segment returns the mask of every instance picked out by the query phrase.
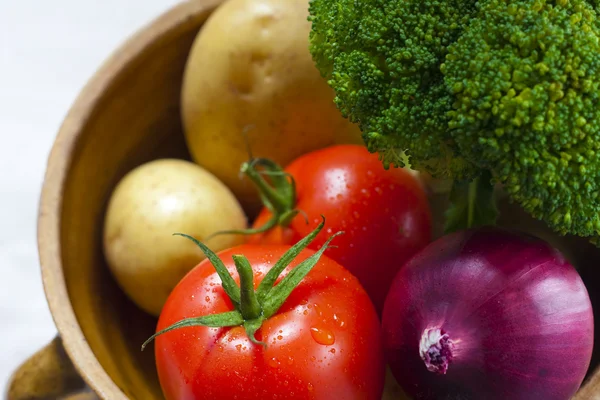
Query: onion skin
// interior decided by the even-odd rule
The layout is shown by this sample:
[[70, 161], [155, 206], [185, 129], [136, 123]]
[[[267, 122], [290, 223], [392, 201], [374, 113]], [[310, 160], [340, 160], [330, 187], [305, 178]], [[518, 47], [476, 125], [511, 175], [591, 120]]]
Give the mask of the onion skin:
[[[481, 228], [451, 233], [432, 243], [411, 259], [396, 276], [387, 297], [382, 318], [385, 352], [393, 375], [408, 395], [415, 399], [533, 400], [569, 400], [580, 387], [590, 363], [593, 345], [593, 314], [588, 292], [575, 268], [555, 249], [542, 240], [527, 235], [494, 228]], [[430, 355], [422, 353], [432, 344]]]

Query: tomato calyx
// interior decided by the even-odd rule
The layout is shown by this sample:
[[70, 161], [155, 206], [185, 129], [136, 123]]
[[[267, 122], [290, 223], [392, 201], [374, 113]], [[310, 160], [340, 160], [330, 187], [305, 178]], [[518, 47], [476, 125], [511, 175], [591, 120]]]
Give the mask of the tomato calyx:
[[[269, 210], [271, 217], [266, 223], [259, 227], [251, 229], [218, 231], [209, 237], [225, 234], [229, 234], [252, 235], [266, 232], [277, 226], [288, 227], [294, 218], [299, 214], [303, 214], [308, 224], [308, 218], [304, 212], [296, 208], [296, 186], [294, 178], [275, 162], [266, 158], [252, 158], [248, 161], [243, 163], [240, 169], [240, 173], [245, 175], [255, 184], [264, 207]], [[268, 176], [268, 180], [264, 178]]]
[[279, 282], [275, 284], [278, 278], [284, 270], [316, 237], [324, 226], [326, 218], [322, 217], [322, 222], [309, 234], [289, 249], [274, 265], [267, 273], [255, 291], [253, 283], [254, 276], [251, 264], [244, 255], [233, 255], [232, 258], [240, 279], [240, 285], [238, 286], [220, 258], [204, 244], [189, 235], [178, 233], [174, 234], [190, 239], [201, 249], [215, 269], [222, 282], [222, 287], [234, 306], [235, 310], [218, 314], [207, 315], [198, 317], [185, 318], [154, 334], [142, 344], [142, 351], [156, 337], [172, 330], [191, 326], [226, 327], [243, 326], [251, 342], [267, 347], [266, 343], [258, 341], [255, 336], [256, 331], [262, 326], [263, 322], [275, 314], [298, 285], [317, 263], [333, 239], [344, 232], [338, 232], [332, 235], [319, 250], [296, 266]]
[[[264, 158], [256, 158], [242, 164], [240, 171], [246, 175], [256, 186], [264, 206], [272, 213], [273, 218], [262, 227], [257, 228], [265, 231], [276, 225], [287, 227], [291, 222], [301, 211], [295, 208], [296, 204], [296, 190], [295, 181], [292, 175], [284, 171], [282, 167], [270, 159]], [[263, 177], [269, 176], [269, 182]], [[260, 170], [256, 169], [260, 166]]]

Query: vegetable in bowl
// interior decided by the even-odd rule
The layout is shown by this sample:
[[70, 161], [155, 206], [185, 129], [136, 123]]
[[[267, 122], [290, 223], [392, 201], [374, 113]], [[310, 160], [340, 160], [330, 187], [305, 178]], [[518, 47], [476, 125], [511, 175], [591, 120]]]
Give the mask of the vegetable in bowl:
[[[247, 220], [242, 207], [229, 188], [208, 171], [191, 162], [179, 159], [162, 158], [145, 163], [131, 170], [118, 182], [109, 199], [103, 223], [103, 250], [108, 268], [124, 292], [141, 309], [153, 316], [159, 316], [167, 297], [180, 280], [199, 262], [204, 259], [204, 254], [191, 243], [182, 242], [164, 233], [183, 230], [203, 240], [216, 231], [227, 229], [238, 229], [246, 226]], [[218, 251], [243, 243], [241, 238], [230, 236], [223, 236], [206, 241], [211, 248]]]
[[[529, 250], [521, 252], [514, 246], [520, 240], [495, 233], [485, 253], [452, 242], [468, 228], [495, 225], [499, 215], [496, 203], [498, 192], [508, 196], [511, 201], [560, 236], [581, 237], [598, 244], [600, 237], [600, 151], [600, 22], [597, 2], [578, 0], [519, 0], [445, 1], [389, 0], [310, 0], [311, 52], [316, 66], [336, 93], [335, 102], [344, 116], [360, 126], [367, 149], [378, 154], [385, 167], [408, 165], [437, 179], [454, 181], [445, 213], [445, 235], [402, 267], [389, 292], [383, 317], [388, 359], [403, 388], [417, 398], [547, 398], [566, 399], [577, 390], [589, 365], [593, 338], [593, 320], [587, 295], [575, 269], [539, 242], [523, 248], [538, 248], [538, 256], [546, 251], [547, 265], [532, 268]], [[435, 375], [419, 354], [420, 324], [440, 324], [437, 341], [443, 351], [444, 329], [454, 331], [452, 340], [462, 341], [454, 356], [441, 351], [432, 355], [449, 361], [447, 374]], [[502, 350], [472, 338], [487, 333], [487, 320], [500, 317], [514, 327], [539, 326], [541, 334], [521, 332], [526, 338], [513, 335]], [[478, 304], [466, 300], [480, 290], [490, 288], [484, 278], [491, 269], [500, 275], [497, 298], [518, 295], [527, 306], [511, 307], [481, 316], [476, 313], [494, 307], [484, 296]], [[548, 358], [532, 355], [530, 362], [492, 365], [478, 362], [492, 359], [496, 353], [509, 358], [525, 339]], [[579, 349], [561, 357], [557, 352], [561, 343], [546, 352], [542, 347], [570, 340], [559, 335], [570, 329], [578, 334]], [[510, 246], [521, 258], [490, 263], [490, 253]], [[537, 290], [541, 296], [556, 294], [544, 309], [544, 301], [527, 295], [527, 290]], [[564, 358], [572, 368], [568, 371], [550, 371]], [[580, 321], [564, 329], [563, 311]], [[506, 267], [523, 272], [511, 284]], [[519, 321], [523, 309], [535, 310], [528, 321]], [[519, 295], [509, 286], [521, 282], [525, 286]], [[461, 320], [458, 315], [471, 306], [476, 310]], [[466, 371], [485, 369], [479, 380]], [[476, 362], [464, 361], [477, 352], [482, 357]], [[517, 379], [519, 373], [529, 376], [528, 382]], [[427, 290], [442, 293], [436, 300]], [[536, 275], [547, 269], [554, 270], [542, 277]], [[452, 253], [445, 260], [441, 248]], [[559, 297], [566, 299], [560, 304], [551, 303]], [[428, 315], [435, 307], [443, 312]], [[464, 328], [467, 318], [473, 325]]]
[[[597, 2], [578, 0], [493, 0], [475, 1], [365, 0], [312, 0], [310, 6], [312, 26], [310, 50], [316, 65], [336, 93], [335, 101], [342, 114], [359, 125], [368, 148], [380, 154], [384, 164], [404, 165], [406, 154], [413, 168], [431, 173], [435, 177], [454, 179], [457, 183], [470, 182], [486, 173], [532, 216], [543, 221], [559, 234], [570, 234], [597, 240], [600, 235], [600, 171], [597, 166], [600, 161], [600, 21]], [[491, 211], [484, 220], [480, 224], [494, 220]]]
[[385, 373], [381, 340], [381, 327], [375, 308], [357, 279], [345, 268], [323, 254], [331, 241], [342, 232], [334, 233], [317, 252], [305, 248], [323, 230], [324, 219], [315, 230], [293, 246], [281, 245], [244, 244], [214, 254], [207, 246], [191, 237], [208, 257], [181, 280], [169, 297], [159, 319], [156, 334], [145, 343], [156, 338], [155, 354], [159, 378], [167, 400], [185, 399], [240, 400], [271, 399], [327, 400], [332, 398], [378, 400], [382, 397]]
[[[242, 164], [241, 170], [257, 187], [264, 202], [263, 208], [248, 230], [223, 232], [227, 233], [248, 234], [248, 243], [259, 244], [282, 244], [293, 245], [307, 235], [319, 224], [321, 214], [328, 220], [327, 234], [343, 229], [346, 234], [336, 240], [336, 247], [327, 250], [326, 255], [342, 265], [357, 277], [380, 314], [392, 279], [403, 264], [431, 241], [432, 219], [426, 191], [418, 175], [405, 168], [384, 169], [376, 155], [369, 153], [365, 146], [345, 144], [333, 146], [305, 153], [283, 168], [270, 159], [256, 158]], [[322, 232], [308, 247], [314, 250], [320, 249], [327, 239], [326, 233]]]
[[248, 213], [253, 214], [260, 208], [260, 199], [251, 182], [238, 176], [239, 165], [246, 159], [245, 137], [257, 156], [272, 158], [279, 163], [286, 164], [303, 153], [338, 143], [357, 143], [361, 141], [359, 129], [341, 116], [332, 101], [335, 94], [315, 69], [308, 49], [310, 24], [306, 19], [308, 12], [308, 0], [228, 0], [218, 7], [199, 32], [190, 51], [185, 68], [181, 97], [181, 114], [187, 145], [194, 161], [214, 174], [230, 188]]
[[382, 321], [386, 357], [394, 375], [407, 393], [415, 400], [441, 400], [464, 399], [514, 400], [525, 399], [562, 400], [572, 398], [579, 387], [589, 367], [592, 353], [594, 324], [591, 302], [586, 287], [575, 269], [560, 252], [538, 238], [504, 229], [486, 227], [454, 232], [433, 242], [405, 265], [395, 278], [387, 298]]

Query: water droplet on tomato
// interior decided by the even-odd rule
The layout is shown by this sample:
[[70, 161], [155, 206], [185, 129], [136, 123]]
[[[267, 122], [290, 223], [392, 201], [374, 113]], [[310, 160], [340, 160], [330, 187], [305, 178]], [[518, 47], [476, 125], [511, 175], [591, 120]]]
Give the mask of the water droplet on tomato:
[[312, 384], [310, 383], [308, 383], [307, 386], [309, 392], [315, 391], [314, 390], [314, 388]]
[[283, 338], [283, 336], [282, 335], [278, 335], [277, 338], [278, 340], [282, 340]]
[[287, 362], [288, 365], [292, 365], [294, 362], [294, 358], [290, 356], [289, 355]]
[[205, 300], [208, 304], [210, 302], [210, 298], [211, 297], [207, 296], [206, 295]]
[[337, 314], [334, 314], [333, 317], [334, 320], [340, 328], [343, 328], [345, 324], [345, 322], [338, 317]]
[[375, 187], [375, 189], [374, 189], [377, 194], [382, 195], [383, 192], [381, 188], [379, 187]]
[[353, 214], [354, 218], [358, 218], [356, 219], [360, 218], [360, 214], [356, 211], [354, 211]]
[[335, 338], [334, 334], [329, 329], [313, 327], [310, 329], [312, 338], [319, 344], [324, 345], [331, 345], [335, 343]]
[[242, 345], [241, 344], [237, 344], [235, 347], [237, 350], [241, 352], [242, 348]]
[[362, 190], [361, 188], [361, 194], [367, 198], [371, 197], [370, 196], [370, 192], [368, 190], [363, 188]]
[[273, 368], [277, 368], [279, 365], [280, 364], [278, 360], [274, 357], [268, 360], [268, 365]]
[[322, 316], [322, 311], [317, 303], [312, 304], [314, 305], [315, 312], [317, 312], [319, 316]]
[[330, 353], [335, 354], [336, 351], [335, 348], [331, 348], [329, 351]]
[[331, 234], [332, 232], [332, 228], [328, 228], [326, 232], [328, 233], [326, 234]]
[[303, 313], [303, 315], [308, 315], [308, 310], [304, 310]]
[[373, 176], [373, 172], [370, 170], [369, 170], [366, 172], [367, 176], [371, 177]]
[[343, 195], [339, 193], [338, 193], [336, 197], [339, 201], [340, 200], [343, 198]]

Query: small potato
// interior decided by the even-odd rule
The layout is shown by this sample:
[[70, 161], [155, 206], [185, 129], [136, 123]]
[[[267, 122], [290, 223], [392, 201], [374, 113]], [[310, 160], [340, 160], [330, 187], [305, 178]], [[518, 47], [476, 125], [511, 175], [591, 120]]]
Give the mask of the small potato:
[[362, 143], [358, 127], [343, 118], [333, 101], [334, 93], [317, 69], [309, 53], [309, 34], [312, 24], [307, 20], [309, 0], [228, 0], [218, 7], [203, 26], [192, 47], [185, 70], [182, 92], [182, 114], [188, 146], [195, 161], [215, 175], [229, 187], [249, 212], [256, 211], [260, 205], [256, 190], [249, 180], [239, 178], [240, 165], [249, 158], [244, 135], [245, 131], [254, 156], [270, 158], [284, 166], [302, 154], [338, 143]]
[[205, 241], [206, 237], [217, 231], [245, 228], [247, 221], [240, 205], [229, 189], [213, 175], [193, 163], [175, 159], [160, 159], [140, 166], [128, 173], [119, 183], [111, 196], [105, 218], [104, 233], [104, 252], [110, 269], [122, 289], [140, 308], [154, 316], [158, 316], [169, 294], [182, 277], [205, 257], [200, 249], [189, 239], [179, 236], [173, 236], [173, 233], [185, 233], [202, 241], [215, 252], [241, 243], [245, 240], [239, 235], [220, 235]]

